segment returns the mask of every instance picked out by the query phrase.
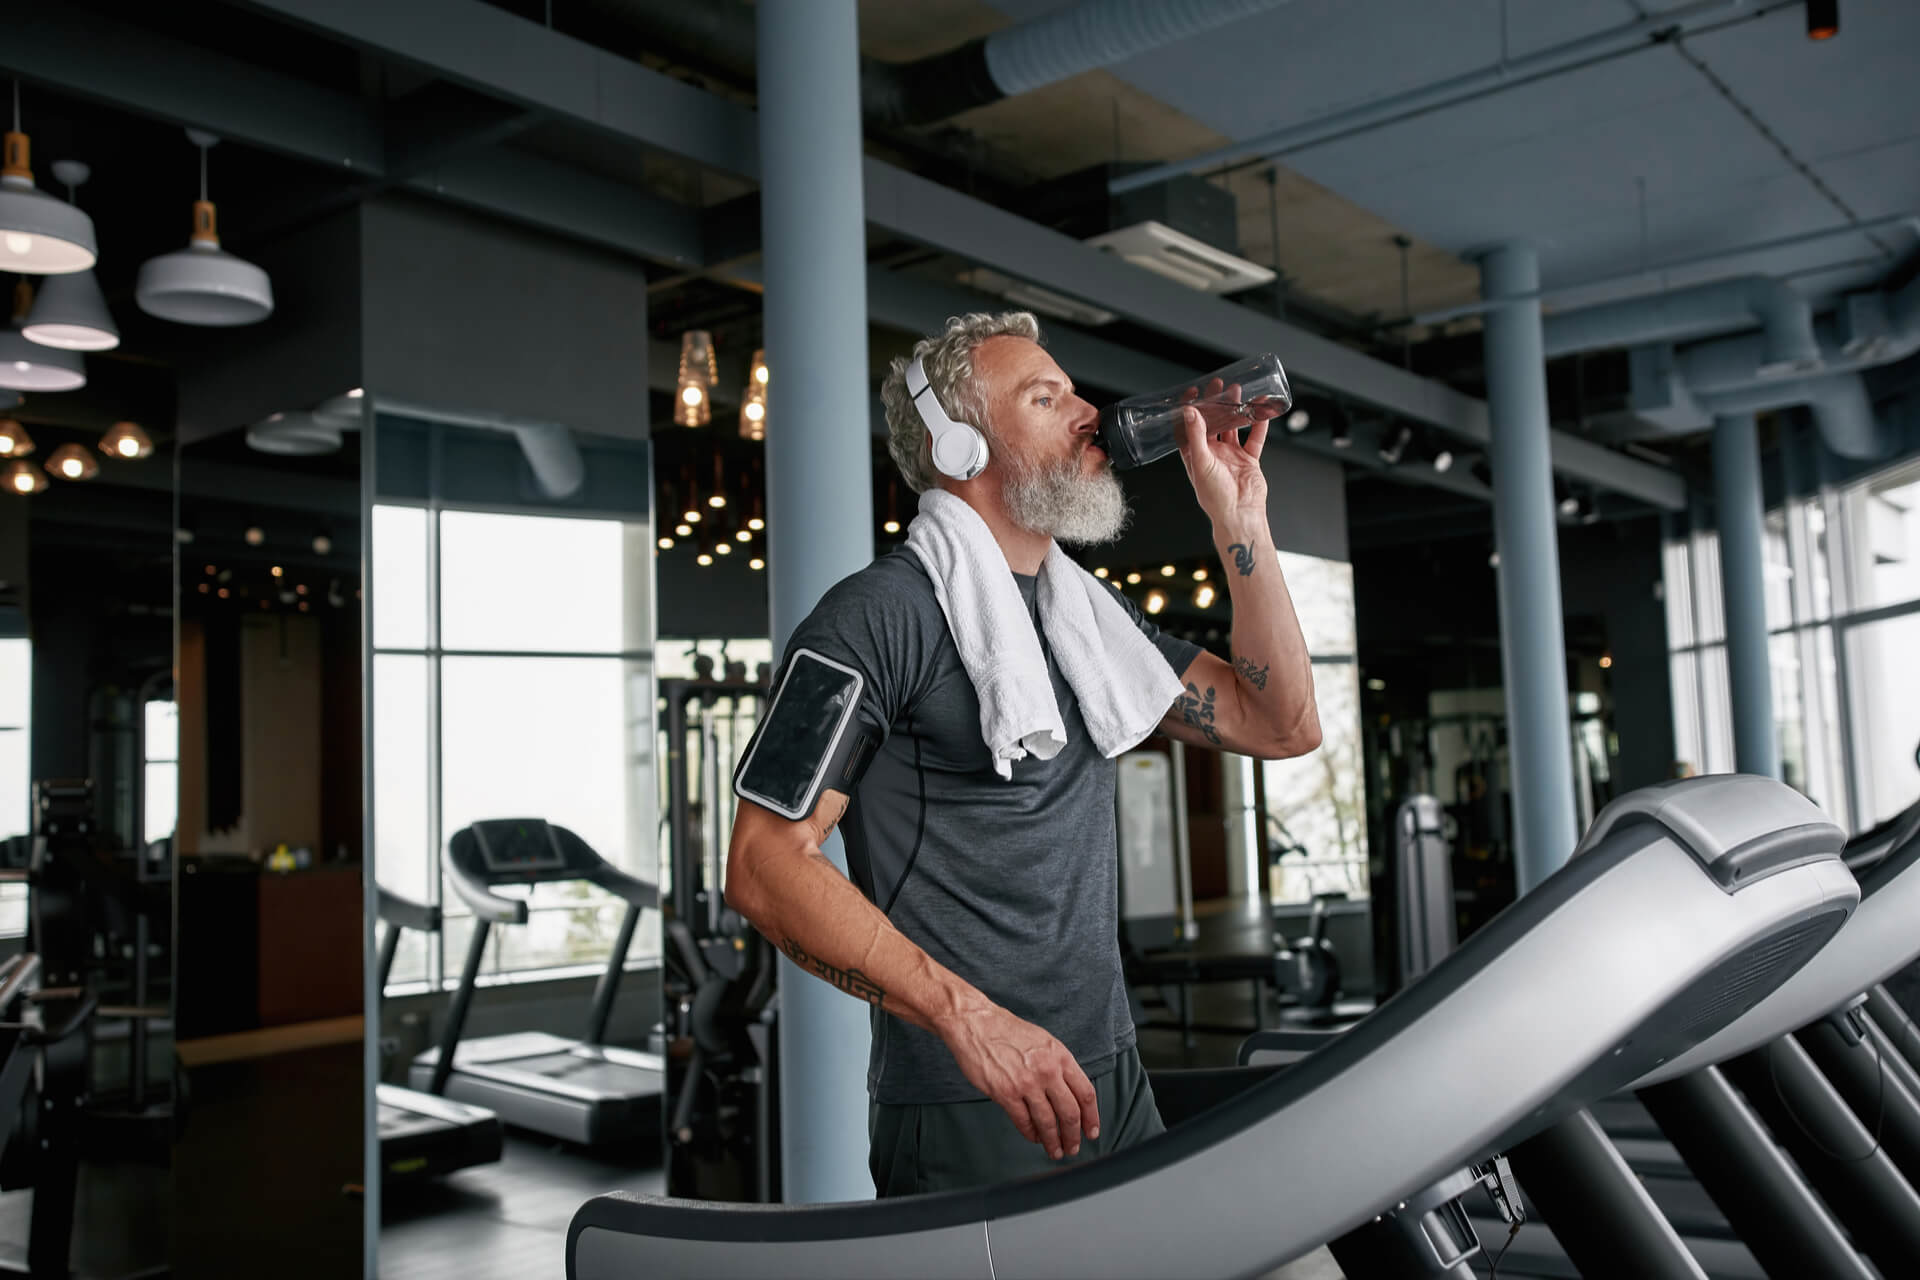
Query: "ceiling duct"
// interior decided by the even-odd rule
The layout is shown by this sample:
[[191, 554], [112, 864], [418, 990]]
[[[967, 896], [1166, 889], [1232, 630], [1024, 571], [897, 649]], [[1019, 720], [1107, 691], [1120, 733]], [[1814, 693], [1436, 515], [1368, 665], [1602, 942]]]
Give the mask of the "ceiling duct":
[[[1030, 91], [1080, 73], [1116, 63], [1276, 7], [1288, 0], [1086, 0], [908, 64], [861, 59], [862, 112], [869, 124], [893, 128], [931, 125], [967, 110]], [[756, 40], [752, 7], [737, 0], [712, 0], [696, 5], [680, 0], [586, 0], [585, 7], [602, 20], [638, 28], [648, 36], [655, 52], [670, 51], [695, 64], [713, 66], [743, 82], [754, 79]]]
[[1823, 364], [1808, 300], [1788, 285], [1769, 277], [1754, 275], [1716, 281], [1664, 293], [1635, 297], [1550, 315], [1543, 320], [1544, 347], [1547, 358], [1583, 351], [1700, 338], [1761, 326], [1761, 354], [1755, 370], [1763, 378], [1815, 371]]

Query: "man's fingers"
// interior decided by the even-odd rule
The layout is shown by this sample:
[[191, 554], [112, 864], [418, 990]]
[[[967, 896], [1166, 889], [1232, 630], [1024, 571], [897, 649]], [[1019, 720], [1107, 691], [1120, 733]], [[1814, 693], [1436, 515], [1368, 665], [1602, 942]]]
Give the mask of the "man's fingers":
[[1244, 447], [1248, 453], [1258, 459], [1269, 432], [1269, 420], [1261, 419], [1254, 422], [1244, 443]]
[[1047, 1095], [1057, 1121], [1062, 1151], [1069, 1156], [1077, 1155], [1080, 1149], [1082, 1133], [1080, 1103], [1063, 1078], [1057, 1078], [1047, 1086]]
[[1003, 1109], [1023, 1137], [1030, 1142], [1038, 1142], [1039, 1138], [1029, 1113], [1029, 1109], [1024, 1098], [1016, 1098], [1010, 1103], [1002, 1102]]
[[1100, 1123], [1096, 1091], [1076, 1062], [1065, 1079], [1079, 1106], [1081, 1127], [1088, 1139], [1097, 1140], [1100, 1134]]
[[1040, 1144], [1052, 1159], [1059, 1159], [1062, 1154], [1061, 1140], [1053, 1107], [1043, 1091], [1035, 1095], [1029, 1095], [1026, 1100], [1027, 1108]]

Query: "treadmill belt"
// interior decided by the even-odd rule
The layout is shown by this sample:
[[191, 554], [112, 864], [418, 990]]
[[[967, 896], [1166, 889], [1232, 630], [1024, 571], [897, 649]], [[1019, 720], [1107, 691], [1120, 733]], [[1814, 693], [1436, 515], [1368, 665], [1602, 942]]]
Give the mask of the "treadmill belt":
[[587, 1058], [568, 1053], [549, 1053], [484, 1065], [534, 1074], [573, 1086], [610, 1096], [632, 1097], [658, 1095], [663, 1089], [661, 1073], [654, 1070]]

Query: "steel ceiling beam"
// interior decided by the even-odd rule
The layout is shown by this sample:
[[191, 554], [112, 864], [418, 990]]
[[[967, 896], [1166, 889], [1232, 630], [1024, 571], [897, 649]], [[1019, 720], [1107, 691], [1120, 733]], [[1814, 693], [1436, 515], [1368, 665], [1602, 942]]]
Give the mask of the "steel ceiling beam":
[[[869, 157], [864, 166], [866, 218], [884, 230], [1071, 294], [1162, 332], [1230, 354], [1271, 350], [1302, 379], [1483, 444], [1490, 436], [1484, 402], [1244, 307], [1168, 282], [1058, 232]], [[399, 6], [380, 0], [248, 0], [250, 7], [514, 102], [679, 155], [724, 172], [751, 178], [758, 172], [754, 113], [629, 61], [474, 0], [414, 0]], [[1684, 506], [1684, 484], [1678, 476], [1573, 437], [1555, 434], [1554, 466], [1569, 475], [1671, 510]]]

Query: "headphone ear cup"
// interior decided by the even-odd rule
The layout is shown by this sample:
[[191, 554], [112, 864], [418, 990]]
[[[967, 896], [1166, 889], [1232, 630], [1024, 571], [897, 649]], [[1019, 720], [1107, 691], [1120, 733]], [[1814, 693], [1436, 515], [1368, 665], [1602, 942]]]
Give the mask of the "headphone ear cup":
[[932, 435], [931, 455], [936, 469], [948, 477], [960, 480], [971, 479], [983, 470], [988, 460], [988, 447], [984, 435], [970, 424], [956, 423], [952, 429]]

